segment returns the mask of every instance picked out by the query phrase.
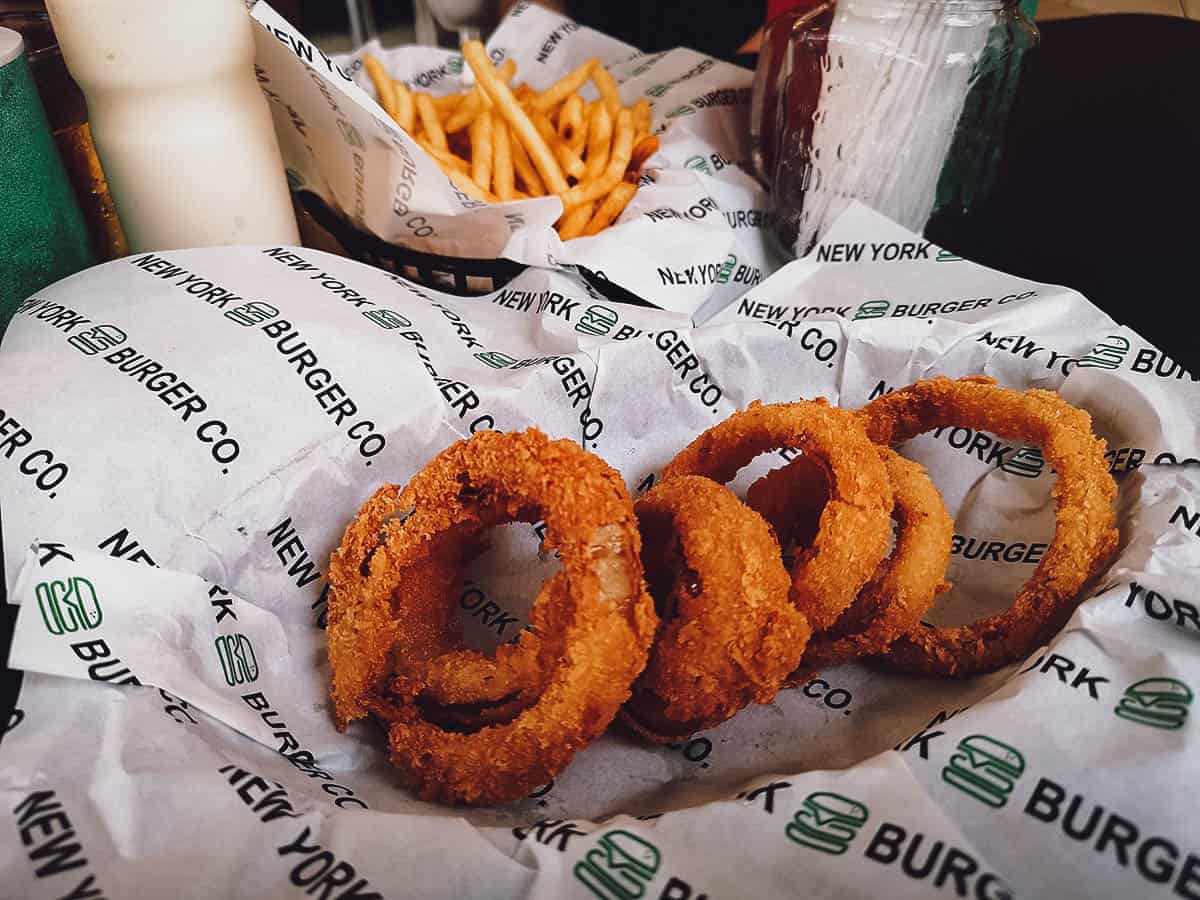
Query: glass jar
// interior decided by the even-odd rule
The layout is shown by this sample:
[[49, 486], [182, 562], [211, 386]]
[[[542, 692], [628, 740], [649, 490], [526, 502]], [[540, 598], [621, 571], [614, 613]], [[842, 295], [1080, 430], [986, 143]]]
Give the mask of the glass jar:
[[921, 232], [933, 218], [963, 216], [984, 197], [994, 181], [1023, 64], [1038, 41], [1038, 31], [1014, 0], [840, 0], [795, 8], [774, 18], [767, 26], [755, 79], [751, 124], [754, 164], [773, 192], [774, 230], [784, 248], [796, 257], [806, 255], [852, 199], [858, 200], [912, 231]]

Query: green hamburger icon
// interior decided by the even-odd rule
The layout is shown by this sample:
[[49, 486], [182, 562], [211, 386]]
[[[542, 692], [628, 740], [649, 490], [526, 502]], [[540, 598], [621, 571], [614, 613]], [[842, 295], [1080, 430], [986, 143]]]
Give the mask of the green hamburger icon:
[[785, 829], [786, 836], [792, 841], [815, 850], [834, 855], [843, 855], [870, 815], [866, 806], [845, 796], [830, 792], [815, 792], [806, 798]]
[[1045, 462], [1041, 450], [1037, 448], [1028, 447], [1019, 449], [1014, 453], [1012, 457], [1003, 462], [1000, 467], [1002, 471], [1019, 477], [1034, 478], [1040, 476], [1044, 468]]
[[617, 324], [619, 317], [617, 312], [606, 306], [594, 303], [585, 310], [574, 329], [580, 333], [601, 336], [608, 334], [613, 326]]
[[662, 857], [658, 849], [638, 836], [623, 830], [605, 833], [601, 838], [598, 847], [588, 851], [583, 859], [576, 863], [573, 870], [575, 877], [587, 887], [591, 893], [602, 900], [636, 900], [645, 894], [645, 889], [657, 872]]
[[214, 642], [224, 677], [228, 685], [233, 686], [254, 682], [259, 677], [260, 669], [250, 640], [243, 634], [218, 635]]
[[1016, 749], [991, 737], [976, 734], [966, 737], [959, 744], [941, 773], [943, 781], [989, 806], [996, 808], [1004, 806], [1018, 779], [1026, 769], [1023, 755]]
[[1100, 368], [1114, 370], [1120, 367], [1131, 347], [1130, 342], [1124, 337], [1117, 335], [1109, 335], [1099, 342], [1084, 356], [1077, 361], [1077, 368]]
[[1192, 690], [1182, 682], [1168, 677], [1155, 677], [1142, 680], [1128, 687], [1114, 711], [1118, 717], [1140, 724], [1160, 729], [1173, 730], [1181, 728], [1185, 723], [1190, 705], [1194, 696]]
[[870, 319], [884, 317], [890, 308], [890, 303], [885, 300], [870, 300], [860, 304], [853, 317], [853, 320]]

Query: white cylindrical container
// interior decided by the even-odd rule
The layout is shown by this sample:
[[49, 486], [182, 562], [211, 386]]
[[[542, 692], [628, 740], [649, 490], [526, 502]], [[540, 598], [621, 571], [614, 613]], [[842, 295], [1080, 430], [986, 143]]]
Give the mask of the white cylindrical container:
[[271, 114], [255, 78], [253, 26], [243, 0], [48, 0], [47, 5], [66, 63], [87, 98], [92, 136], [130, 246], [137, 250], [257, 243], [300, 243]]

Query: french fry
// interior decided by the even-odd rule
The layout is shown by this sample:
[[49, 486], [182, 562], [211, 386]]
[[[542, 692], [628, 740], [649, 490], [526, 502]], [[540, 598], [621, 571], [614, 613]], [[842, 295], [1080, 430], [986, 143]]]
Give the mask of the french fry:
[[393, 85], [395, 90], [396, 112], [395, 119], [402, 129], [411, 134], [414, 130], [416, 114], [414, 97], [411, 91], [401, 82], [393, 80]]
[[633, 142], [633, 127], [630, 110], [622, 108], [618, 114], [610, 158], [603, 173], [597, 178], [587, 181], [582, 181], [566, 191], [558, 193], [565, 207], [573, 207], [589, 201], [594, 201], [608, 194], [623, 178], [631, 157]]
[[593, 180], [599, 177], [605, 170], [610, 155], [613, 125], [611, 117], [605, 104], [598, 101], [592, 108], [590, 118], [584, 180]]
[[575, 207], [566, 209], [557, 226], [560, 238], [566, 240], [581, 236], [592, 215], [594, 203], [586, 202]]
[[471, 151], [471, 179], [485, 191], [490, 189], [492, 180], [493, 140], [492, 114], [484, 113], [476, 118], [469, 128]]
[[652, 129], [652, 110], [649, 102], [644, 99], [640, 99], [632, 106], [632, 113], [635, 133], [638, 137], [649, 134]]
[[528, 152], [534, 166], [551, 192], [561, 194], [570, 188], [553, 154], [526, 114], [515, 101], [509, 88], [498, 76], [488, 57], [487, 52], [479, 41], [473, 40], [463, 43], [463, 55], [475, 74], [478, 83], [498, 107], [501, 114], [513, 128], [513, 132]]
[[448, 150], [442, 150], [433, 146], [426, 138], [416, 138], [418, 144], [445, 170], [449, 168], [464, 174], [470, 174], [470, 163]]
[[534, 108], [542, 113], [548, 113], [567, 99], [571, 94], [576, 93], [579, 89], [592, 75], [593, 69], [599, 65], [598, 60], [590, 58], [574, 70], [566, 75], [550, 88], [536, 95], [532, 101]]
[[530, 196], [544, 196], [546, 192], [545, 186], [533, 165], [523, 144], [513, 134], [511, 125], [507, 125], [510, 135], [510, 146], [512, 153], [514, 167], [524, 186]]
[[612, 75], [602, 65], [596, 65], [591, 72], [591, 79], [598, 89], [601, 98], [608, 108], [610, 115], [615, 119], [622, 106], [618, 86]]
[[472, 199], [485, 202], [498, 202], [498, 198], [489, 191], [485, 190], [473, 181], [470, 176], [451, 169], [445, 173], [450, 181], [461, 191]]
[[364, 67], [374, 86], [379, 97], [379, 103], [393, 120], [397, 119], [396, 93], [393, 82], [381, 62], [369, 53], [363, 57]]
[[566, 143], [573, 153], [581, 157], [586, 152], [587, 138], [590, 125], [590, 119], [585, 116], [570, 139]]
[[464, 95], [460, 94], [449, 94], [447, 95], [437, 96], [432, 98], [433, 104], [441, 116], [445, 117], [453, 113], [460, 106], [464, 99]]
[[631, 200], [637, 190], [637, 185], [626, 182], [621, 182], [615, 186], [609, 194], [596, 210], [582, 231], [582, 236], [592, 236], [605, 229], [615, 221]]
[[430, 144], [442, 150], [448, 149], [446, 137], [435, 107], [430, 96], [424, 93], [417, 93], [415, 97], [416, 110], [426, 137]]
[[507, 124], [497, 111], [493, 110], [490, 115], [493, 145], [492, 176], [492, 189], [501, 202], [515, 199], [514, 166], [509, 129]]
[[445, 125], [445, 132], [450, 133], [456, 133], [468, 127], [482, 111], [483, 105], [479, 94], [473, 91], [466, 95], [455, 111], [448, 119]]
[[557, 122], [557, 133], [562, 140], [570, 143], [583, 120], [584, 103], [582, 98], [576, 93], [569, 96], [559, 110]]
[[631, 156], [625, 176], [626, 181], [636, 181], [647, 159], [659, 150], [659, 141], [657, 137], [650, 135], [646, 135], [637, 140], [631, 152]]
[[539, 135], [544, 141], [557, 160], [563, 172], [577, 179], [581, 178], [585, 170], [584, 162], [558, 137], [553, 125], [545, 114], [535, 111], [529, 116]]
[[[410, 89], [389, 77], [381, 61], [367, 54], [363, 61], [384, 109], [434, 160], [461, 193], [479, 202], [502, 202], [558, 194], [565, 210], [556, 227], [563, 240], [596, 234], [618, 218], [636, 192], [638, 176], [647, 159], [658, 150], [658, 140], [649, 134], [652, 125], [651, 106], [642, 99], [628, 108], [622, 106], [614, 77], [595, 60], [589, 60], [540, 93], [525, 83], [509, 88], [518, 71], [514, 60], [507, 59], [497, 68], [477, 40], [463, 44], [463, 57], [475, 75], [476, 85], [460, 93], [436, 97]], [[596, 84], [600, 97], [588, 104], [577, 91], [589, 78]]]

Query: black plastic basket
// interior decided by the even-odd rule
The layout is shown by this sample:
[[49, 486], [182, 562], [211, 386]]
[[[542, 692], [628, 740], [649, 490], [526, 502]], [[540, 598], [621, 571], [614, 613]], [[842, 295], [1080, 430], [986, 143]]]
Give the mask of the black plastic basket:
[[[298, 195], [302, 206], [317, 224], [336, 240], [350, 257], [443, 292], [467, 296], [486, 294], [499, 290], [528, 267], [507, 259], [478, 259], [451, 257], [421, 252], [387, 242], [354, 226], [333, 210], [317, 196], [309, 192], [302, 192]], [[609, 300], [647, 307], [654, 306], [625, 289], [583, 267], [575, 267], [575, 271], [599, 294]]]

